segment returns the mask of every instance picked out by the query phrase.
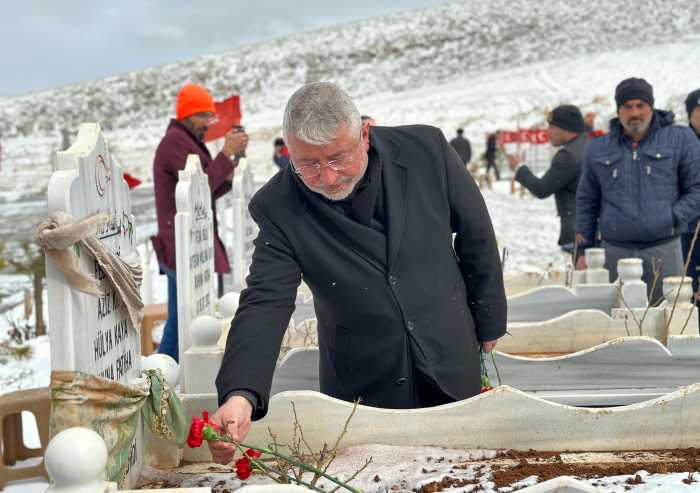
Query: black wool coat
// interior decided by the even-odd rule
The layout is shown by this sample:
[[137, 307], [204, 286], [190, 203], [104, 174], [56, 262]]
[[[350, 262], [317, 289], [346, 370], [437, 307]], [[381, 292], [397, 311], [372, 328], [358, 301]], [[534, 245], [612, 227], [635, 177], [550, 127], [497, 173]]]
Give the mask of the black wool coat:
[[416, 377], [416, 354], [423, 363], [423, 374], [456, 401], [477, 394], [480, 389], [479, 343], [504, 336], [506, 328], [506, 303], [501, 266], [492, 225], [482, 195], [440, 130], [429, 126], [371, 127], [370, 144], [380, 157], [386, 221], [385, 234], [350, 219], [321, 200], [309, 200], [288, 166], [276, 174], [252, 199], [248, 208], [259, 227], [249, 277], [231, 326], [222, 363], [216, 382], [220, 403], [233, 389], [250, 389], [262, 397], [252, 419], [259, 419], [266, 414], [272, 378], [281, 342], [294, 308], [296, 290], [302, 277], [313, 293], [317, 318], [320, 355], [320, 388], [323, 393], [348, 401], [361, 397], [364, 405], [388, 408], [411, 408], [411, 380]]
[[552, 159], [551, 166], [541, 178], [536, 177], [527, 166], [522, 166], [516, 171], [515, 179], [538, 198], [542, 199], [554, 194], [557, 213], [560, 218], [560, 233], [558, 243], [560, 245], [575, 243], [576, 203], [576, 192], [582, 172], [583, 161], [588, 141], [586, 134], [580, 134], [578, 137], [562, 146]]

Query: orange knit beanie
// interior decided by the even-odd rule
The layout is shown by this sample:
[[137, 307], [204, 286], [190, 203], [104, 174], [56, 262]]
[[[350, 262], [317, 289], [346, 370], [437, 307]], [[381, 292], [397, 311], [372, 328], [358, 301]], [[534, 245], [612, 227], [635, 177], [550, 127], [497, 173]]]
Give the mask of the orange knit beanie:
[[208, 112], [215, 113], [215, 105], [212, 97], [206, 89], [199, 85], [189, 83], [184, 85], [177, 95], [176, 111], [177, 119], [181, 120], [197, 113]]

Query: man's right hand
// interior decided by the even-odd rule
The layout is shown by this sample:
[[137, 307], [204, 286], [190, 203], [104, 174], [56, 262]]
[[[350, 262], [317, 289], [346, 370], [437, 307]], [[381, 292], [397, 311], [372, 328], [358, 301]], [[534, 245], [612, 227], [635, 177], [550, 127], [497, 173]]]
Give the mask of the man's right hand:
[[[251, 427], [252, 405], [244, 396], [232, 396], [209, 418], [212, 422], [224, 428], [233, 439], [240, 443], [244, 440]], [[207, 441], [214, 462], [226, 465], [232, 461], [237, 447], [232, 444], [224, 442], [211, 442]]]
[[229, 157], [239, 155], [245, 151], [247, 147], [249, 139], [248, 134], [242, 131], [236, 130], [231, 130], [226, 134], [223, 148], [222, 149], [222, 153]]

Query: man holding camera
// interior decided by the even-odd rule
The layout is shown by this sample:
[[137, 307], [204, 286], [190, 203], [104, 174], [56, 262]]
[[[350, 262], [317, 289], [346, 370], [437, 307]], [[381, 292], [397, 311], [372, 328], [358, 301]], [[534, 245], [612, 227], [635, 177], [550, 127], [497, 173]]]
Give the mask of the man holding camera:
[[230, 267], [226, 252], [218, 234], [215, 200], [231, 190], [234, 171], [248, 144], [248, 135], [240, 129], [233, 128], [225, 137], [224, 146], [216, 158], [212, 157], [204, 142], [204, 137], [215, 116], [214, 100], [205, 88], [194, 84], [186, 84], [178, 93], [176, 107], [176, 119], [171, 120], [165, 135], [158, 146], [154, 160], [154, 186], [159, 233], [152, 239], [159, 265], [168, 278], [168, 317], [159, 349], [160, 353], [169, 355], [178, 360], [177, 294], [175, 268], [176, 264], [174, 219], [176, 214], [175, 193], [179, 171], [184, 169], [188, 154], [198, 154], [203, 170], [207, 174], [212, 197], [212, 207], [214, 230], [215, 271], [220, 274], [230, 272]]

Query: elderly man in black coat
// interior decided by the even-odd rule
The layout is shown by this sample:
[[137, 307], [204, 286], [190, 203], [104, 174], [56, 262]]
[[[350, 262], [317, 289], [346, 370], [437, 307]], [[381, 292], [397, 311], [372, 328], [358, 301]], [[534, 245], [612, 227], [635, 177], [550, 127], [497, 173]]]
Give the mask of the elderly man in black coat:
[[552, 159], [551, 166], [541, 178], [534, 175], [531, 170], [518, 159], [509, 159], [509, 165], [515, 172], [515, 179], [538, 198], [543, 199], [554, 194], [557, 213], [560, 218], [560, 233], [558, 243], [565, 252], [572, 253], [575, 245], [575, 227], [576, 193], [582, 170], [582, 164], [588, 140], [585, 130], [584, 120], [580, 111], [576, 106], [568, 105], [560, 105], [548, 114], [548, 133], [552, 146], [560, 148]]
[[[317, 317], [320, 358], [319, 378], [321, 392], [349, 402], [360, 397], [365, 405], [387, 408], [412, 408], [434, 406], [471, 397], [480, 392], [479, 350], [491, 351], [506, 329], [506, 305], [501, 266], [492, 225], [480, 192], [440, 130], [429, 126], [381, 127], [362, 124], [357, 109], [345, 92], [329, 82], [304, 85], [291, 97], [285, 110], [283, 132], [291, 156], [291, 165], [277, 173], [252, 199], [248, 208], [260, 228], [245, 291], [231, 326], [221, 368], [216, 381], [221, 406], [211, 419], [226, 424], [231, 435], [242, 441], [252, 421], [265, 416], [278, 351], [293, 310], [296, 292], [302, 277], [313, 293]], [[210, 444], [214, 459], [225, 464], [233, 457], [233, 447], [222, 442]]]

